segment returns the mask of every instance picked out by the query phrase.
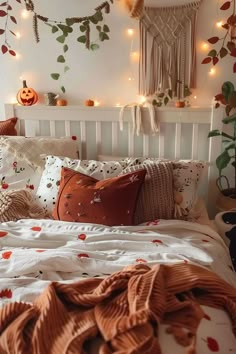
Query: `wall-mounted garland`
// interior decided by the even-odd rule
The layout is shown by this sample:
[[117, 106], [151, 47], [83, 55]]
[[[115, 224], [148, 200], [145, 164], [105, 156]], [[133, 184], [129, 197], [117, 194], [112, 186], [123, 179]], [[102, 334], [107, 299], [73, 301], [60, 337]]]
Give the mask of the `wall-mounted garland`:
[[[84, 44], [86, 48], [93, 51], [99, 49], [99, 42], [103, 42], [110, 39], [109, 34], [110, 30], [107, 24], [104, 23], [104, 19], [105, 15], [109, 14], [114, 0], [105, 1], [95, 8], [93, 13], [87, 16], [66, 18], [62, 21], [51, 19], [38, 13], [35, 8], [34, 0], [8, 0], [0, 3], [0, 17], [4, 19], [4, 24], [0, 29], [0, 34], [3, 39], [3, 43], [1, 46], [1, 50], [2, 54], [9, 54], [12, 56], [16, 56], [16, 52], [12, 46], [9, 38], [12, 36], [17, 36], [15, 30], [12, 30], [11, 25], [17, 25], [18, 22], [15, 16], [12, 15], [12, 11], [16, 4], [16, 2], [24, 6], [26, 10], [32, 13], [34, 35], [36, 42], [40, 42], [39, 23], [40, 22], [50, 27], [51, 33], [56, 35], [56, 41], [62, 45], [62, 52], [57, 58], [57, 62], [61, 65], [63, 65], [63, 69], [57, 72], [51, 73], [51, 78], [58, 81], [64, 71], [65, 74], [70, 68], [66, 63], [66, 54], [69, 49], [67, 42], [69, 35], [73, 32], [77, 31], [79, 35], [77, 38], [77, 42]], [[97, 38], [93, 40], [91, 32], [94, 27]], [[65, 92], [65, 88], [62, 84], [61, 89], [64, 94]]]
[[[217, 45], [219, 47], [211, 49], [206, 58], [203, 59], [202, 64], [207, 64], [211, 63], [215, 65], [222, 59], [228, 55], [228, 54], [233, 57], [236, 57], [236, 0], [232, 0], [230, 1], [226, 1], [220, 8], [220, 10], [224, 11], [228, 10], [232, 10], [229, 16], [225, 22], [221, 26], [226, 32], [222, 37], [214, 36], [208, 39], [208, 42], [213, 45]], [[233, 65], [233, 72], [236, 73], [236, 61]]]

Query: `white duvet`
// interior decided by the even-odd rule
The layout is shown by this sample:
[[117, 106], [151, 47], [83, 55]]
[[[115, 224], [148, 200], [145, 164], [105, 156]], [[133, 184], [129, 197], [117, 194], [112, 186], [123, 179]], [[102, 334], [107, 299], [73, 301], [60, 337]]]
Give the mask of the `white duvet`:
[[[165, 263], [190, 262], [211, 269], [227, 281], [236, 287], [236, 275], [232, 270], [232, 266], [227, 248], [219, 235], [209, 227], [194, 223], [172, 220], [159, 220], [143, 225], [132, 227], [108, 227], [90, 224], [73, 223], [49, 220], [37, 220], [30, 219], [0, 224], [0, 305], [13, 301], [33, 301], [51, 281], [62, 281], [66, 282], [77, 281], [83, 277], [105, 276], [121, 269], [127, 265], [145, 262], [151, 266], [158, 263]], [[216, 352], [223, 354], [229, 353], [236, 354], [236, 342], [231, 330], [231, 326], [228, 316], [222, 311], [204, 307], [207, 316], [202, 321], [198, 333], [197, 354], [205, 354]], [[184, 353], [184, 349], [176, 344], [170, 335], [165, 334], [165, 327], [163, 326], [160, 332], [160, 339], [164, 354], [172, 354], [174, 348], [175, 354]]]

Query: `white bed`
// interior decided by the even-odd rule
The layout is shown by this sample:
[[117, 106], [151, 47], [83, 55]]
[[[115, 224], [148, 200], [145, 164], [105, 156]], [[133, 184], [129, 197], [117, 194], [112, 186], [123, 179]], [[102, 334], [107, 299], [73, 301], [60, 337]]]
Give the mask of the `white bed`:
[[[177, 220], [154, 220], [139, 226], [108, 227], [100, 225], [76, 223], [52, 220], [44, 220], [28, 219], [0, 224], [0, 244], [2, 257], [0, 261], [0, 304], [4, 305], [16, 301], [32, 303], [51, 281], [62, 281], [68, 283], [89, 277], [103, 277], [120, 270], [129, 265], [144, 264], [152, 266], [156, 264], [195, 264], [213, 271], [236, 288], [236, 278], [227, 248], [219, 234], [210, 225], [203, 204], [197, 207], [204, 210], [201, 224]], [[20, 132], [32, 136], [52, 135], [50, 136], [78, 135], [80, 140], [80, 150], [82, 158], [96, 158], [100, 153], [121, 156], [155, 156], [180, 158], [208, 159], [210, 164], [208, 177], [203, 194], [208, 190], [206, 200], [210, 214], [214, 212], [216, 194], [215, 183], [216, 172], [213, 163], [220, 145], [206, 140], [208, 129], [220, 127], [222, 111], [214, 112], [209, 108], [161, 109], [159, 116], [161, 123], [161, 132], [159, 137], [145, 137], [134, 138], [131, 133], [132, 127], [129, 122], [129, 111], [126, 116], [126, 130], [121, 134], [118, 128], [118, 110], [113, 108], [50, 107], [41, 106], [25, 107], [6, 105], [6, 117], [16, 116], [20, 119], [19, 126]], [[224, 311], [204, 306], [205, 315], [198, 330], [197, 337], [196, 354], [206, 354], [216, 352], [221, 354], [236, 353], [236, 342], [229, 317]], [[177, 344], [173, 337], [166, 333], [166, 326], [162, 325], [159, 332], [160, 343], [164, 354], [181, 354], [186, 353], [185, 348]], [[87, 353], [98, 353], [96, 342], [90, 349]], [[173, 148], [167, 149], [169, 137]], [[172, 137], [174, 133], [175, 137], [174, 143]]]

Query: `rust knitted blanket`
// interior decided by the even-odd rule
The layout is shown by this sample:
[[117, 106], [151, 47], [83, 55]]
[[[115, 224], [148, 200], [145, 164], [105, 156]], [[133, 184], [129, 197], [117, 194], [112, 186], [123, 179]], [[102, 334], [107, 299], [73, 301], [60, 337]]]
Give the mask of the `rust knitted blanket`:
[[198, 266], [181, 264], [173, 265], [157, 265], [152, 268], [142, 264], [134, 266], [130, 266], [103, 279], [95, 278], [87, 279], [71, 284], [52, 283], [33, 304], [21, 303], [11, 303], [4, 306], [0, 311], [0, 353], [21, 354], [70, 354], [87, 353], [84, 343], [100, 334], [104, 340], [99, 350], [99, 354], [109, 354], [113, 353], [126, 354], [162, 354], [158, 339], [158, 327], [160, 323], [169, 324], [168, 332], [173, 334], [176, 340], [186, 348], [186, 353], [195, 354], [196, 333], [199, 324], [204, 315], [200, 304], [223, 309], [227, 311], [232, 321], [232, 330], [236, 336], [236, 289], [211, 272]]

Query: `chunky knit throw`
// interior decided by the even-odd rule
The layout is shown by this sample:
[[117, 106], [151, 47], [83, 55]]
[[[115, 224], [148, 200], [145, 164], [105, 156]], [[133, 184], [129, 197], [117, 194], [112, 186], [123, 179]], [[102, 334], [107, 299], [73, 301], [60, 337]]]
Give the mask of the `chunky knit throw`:
[[0, 310], [0, 353], [23, 354], [59, 354], [87, 353], [83, 346], [85, 342], [100, 334], [104, 340], [99, 350], [99, 354], [109, 354], [113, 353], [126, 354], [159, 354], [163, 353], [158, 340], [158, 327], [160, 322], [169, 325], [167, 332], [174, 335], [176, 340], [185, 347], [188, 354], [195, 354], [196, 333], [199, 324], [204, 314], [199, 304], [225, 309], [231, 318], [233, 331], [236, 336], [236, 289], [208, 270], [194, 265], [179, 264], [173, 265], [157, 265], [150, 269], [147, 265], [142, 264], [128, 267], [104, 279], [94, 278], [83, 280], [73, 284], [52, 283], [33, 304], [25, 303], [9, 303]]
[[45, 212], [42, 207], [37, 204], [34, 200], [34, 198], [30, 192], [26, 190], [8, 190], [6, 191], [0, 191], [0, 222], [14, 221], [25, 218], [35, 218], [33, 219], [45, 218]]

